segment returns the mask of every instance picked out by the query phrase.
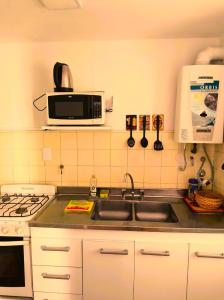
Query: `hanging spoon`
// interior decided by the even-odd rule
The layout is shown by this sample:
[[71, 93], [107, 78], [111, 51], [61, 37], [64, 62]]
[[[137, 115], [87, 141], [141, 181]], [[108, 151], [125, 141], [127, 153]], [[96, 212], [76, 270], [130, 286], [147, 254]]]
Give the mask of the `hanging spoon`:
[[128, 139], [127, 143], [129, 147], [133, 147], [135, 145], [135, 141], [133, 137], [132, 136], [132, 132], [133, 120], [133, 116], [130, 116], [130, 137]]
[[148, 141], [146, 137], [145, 138], [146, 124], [146, 117], [144, 114], [143, 119], [143, 137], [140, 142], [141, 142], [141, 146], [144, 148], [146, 148], [148, 145]]
[[156, 117], [156, 125], [157, 135], [157, 139], [154, 143], [154, 150], [158, 151], [163, 150], [163, 145], [161, 141], [160, 142], [159, 137], [160, 121], [160, 117], [158, 114]]

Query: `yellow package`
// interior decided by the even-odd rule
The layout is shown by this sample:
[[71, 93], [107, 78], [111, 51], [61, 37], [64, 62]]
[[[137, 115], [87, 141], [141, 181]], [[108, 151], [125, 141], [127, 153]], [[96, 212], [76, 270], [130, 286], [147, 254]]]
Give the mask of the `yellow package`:
[[90, 213], [93, 207], [94, 203], [93, 201], [81, 200], [71, 200], [68, 204], [64, 209], [64, 212], [81, 212]]

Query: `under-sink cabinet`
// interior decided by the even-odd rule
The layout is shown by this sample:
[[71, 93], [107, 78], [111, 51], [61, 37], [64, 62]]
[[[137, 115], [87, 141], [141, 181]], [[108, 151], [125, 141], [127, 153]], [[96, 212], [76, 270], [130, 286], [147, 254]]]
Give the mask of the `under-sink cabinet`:
[[134, 290], [134, 300], [147, 300], [151, 299], [162, 300], [186, 300], [187, 271], [188, 263], [188, 245], [185, 243], [175, 243], [167, 241], [165, 242], [152, 241], [150, 242], [135, 242], [135, 267]]
[[187, 300], [223, 300], [224, 290], [223, 280], [224, 276], [224, 243], [211, 243], [213, 244], [203, 243], [200, 244], [196, 243], [191, 243], [190, 247], [189, 258], [188, 285], [188, 296]]
[[185, 243], [160, 242], [154, 241], [149, 242], [111, 241], [83, 240], [83, 300], [96, 300], [100, 299], [115, 300], [129, 300], [133, 299], [138, 300], [186, 300], [187, 271], [188, 263], [188, 245]]
[[130, 241], [113, 241], [83, 240], [83, 300], [97, 300], [102, 299], [109, 300], [129, 300], [133, 299], [134, 264], [134, 242]]

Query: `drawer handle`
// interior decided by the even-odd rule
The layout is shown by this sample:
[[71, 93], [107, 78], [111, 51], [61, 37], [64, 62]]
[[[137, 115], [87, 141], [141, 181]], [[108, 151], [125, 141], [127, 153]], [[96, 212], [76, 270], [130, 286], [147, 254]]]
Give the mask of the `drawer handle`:
[[120, 255], [128, 255], [128, 251], [127, 249], [119, 250], [111, 250], [107, 249], [109, 250], [102, 248], [100, 248], [100, 254], [105, 254]]
[[143, 255], [147, 255], [162, 256], [170, 256], [170, 252], [166, 250], [167, 251], [147, 251], [144, 249], [140, 249], [140, 253]]
[[70, 274], [60, 275], [51, 274], [45, 273], [43, 273], [41, 274], [44, 279], [56, 279], [69, 280], [70, 278]]
[[54, 247], [43, 245], [42, 244], [41, 249], [44, 251], [56, 251], [69, 252], [70, 248], [71, 247], [65, 246], [67, 247]]
[[195, 252], [195, 254], [197, 257], [208, 258], [215, 258], [224, 259], [224, 253], [217, 254], [213, 254], [198, 252], [199, 251]]

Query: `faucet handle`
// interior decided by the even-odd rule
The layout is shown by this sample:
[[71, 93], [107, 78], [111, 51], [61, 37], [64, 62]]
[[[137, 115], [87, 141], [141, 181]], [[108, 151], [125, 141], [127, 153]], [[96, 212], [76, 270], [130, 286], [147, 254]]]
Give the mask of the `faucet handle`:
[[140, 189], [140, 195], [143, 195], [144, 197], [144, 190], [142, 189]]
[[122, 199], [125, 199], [125, 195], [127, 191], [126, 189], [122, 189], [121, 191]]
[[144, 200], [144, 190], [142, 189], [140, 189], [140, 192], [141, 200]]

